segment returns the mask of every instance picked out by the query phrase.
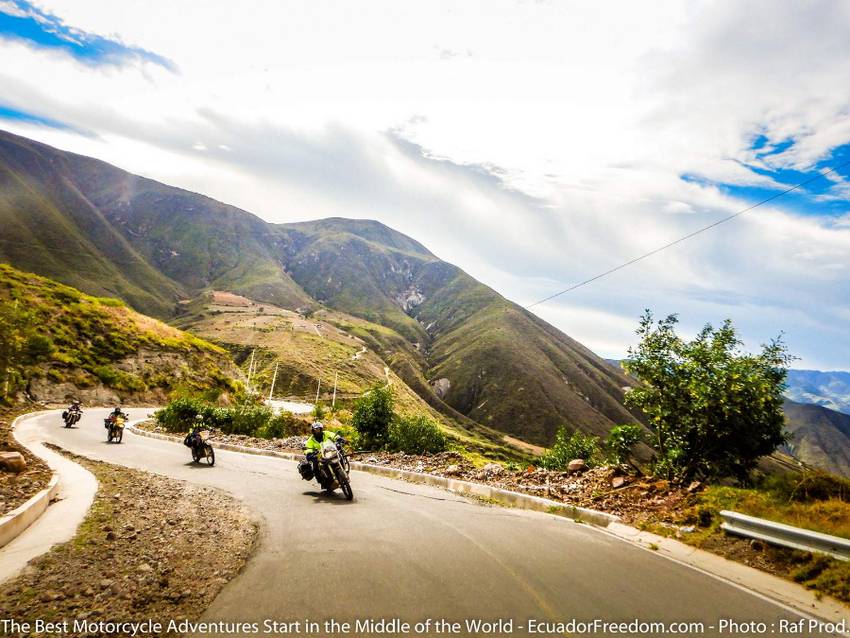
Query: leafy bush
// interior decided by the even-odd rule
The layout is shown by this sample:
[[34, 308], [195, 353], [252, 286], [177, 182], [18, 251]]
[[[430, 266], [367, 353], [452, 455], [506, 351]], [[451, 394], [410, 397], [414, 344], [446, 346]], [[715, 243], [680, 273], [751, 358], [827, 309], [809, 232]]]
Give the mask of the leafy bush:
[[400, 451], [410, 454], [434, 454], [444, 451], [447, 446], [447, 439], [435, 422], [424, 415], [397, 417], [388, 428], [388, 449], [395, 451]]
[[27, 357], [34, 362], [49, 358], [55, 350], [53, 342], [49, 337], [39, 334], [33, 334], [28, 339], [25, 348]]
[[326, 417], [326, 411], [323, 405], [318, 401], [314, 406], [311, 413], [314, 418], [320, 421]]
[[368, 449], [380, 449], [386, 446], [389, 428], [395, 418], [394, 411], [394, 396], [391, 387], [378, 386], [365, 393], [357, 400], [352, 418], [352, 425], [358, 431], [362, 445]]
[[154, 416], [157, 422], [169, 432], [184, 432], [189, 430], [194, 423], [197, 415], [202, 415], [206, 424], [222, 431], [229, 431], [231, 427], [232, 417], [230, 410], [211, 405], [198, 398], [188, 397], [180, 397], [169, 402], [166, 407], [156, 412]]
[[630, 456], [633, 448], [642, 440], [643, 432], [642, 428], [636, 424], [623, 424], [612, 428], [606, 441], [606, 447], [613, 462], [617, 464], [622, 464], [628, 462]]
[[202, 401], [188, 397], [181, 397], [169, 402], [167, 406], [156, 412], [154, 416], [157, 422], [169, 432], [184, 432], [188, 430], [194, 422], [195, 418], [198, 414], [204, 414], [210, 407]]
[[587, 435], [577, 430], [570, 435], [563, 425], [557, 432], [554, 443], [540, 459], [540, 465], [544, 468], [552, 470], [562, 470], [566, 469], [570, 461], [576, 459], [583, 459], [589, 467], [594, 465], [598, 459], [599, 451], [599, 440], [597, 436]]
[[299, 434], [297, 426], [299, 422], [291, 413], [283, 411], [274, 416], [263, 426], [257, 431], [257, 435], [263, 438], [269, 439], [276, 438], [283, 438]]
[[230, 434], [253, 435], [270, 422], [274, 414], [270, 407], [263, 405], [246, 405], [242, 404], [230, 409], [230, 413], [231, 417], [229, 427], [222, 428], [223, 431]]
[[648, 310], [641, 319], [637, 333], [641, 339], [638, 348], [631, 349], [623, 367], [641, 382], [626, 394], [626, 403], [643, 411], [648, 417], [653, 429], [653, 446], [657, 452], [655, 471], [669, 479], [685, 481], [696, 476], [711, 479], [732, 476], [746, 482], [758, 458], [771, 453], [787, 439], [784, 433], [783, 392], [790, 356], [779, 338], [764, 346], [761, 352], [755, 355], [740, 352], [741, 342], [730, 320], [716, 329], [707, 324], [691, 342], [676, 335], [677, 318], [674, 314], [656, 323]]

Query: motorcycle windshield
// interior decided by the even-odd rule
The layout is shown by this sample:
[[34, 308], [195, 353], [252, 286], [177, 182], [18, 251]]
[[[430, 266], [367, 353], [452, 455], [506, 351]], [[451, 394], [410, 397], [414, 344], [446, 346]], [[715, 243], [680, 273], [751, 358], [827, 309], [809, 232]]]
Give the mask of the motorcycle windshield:
[[326, 460], [330, 460], [335, 459], [338, 455], [338, 451], [335, 444], [332, 442], [326, 442], [322, 444], [322, 458]]

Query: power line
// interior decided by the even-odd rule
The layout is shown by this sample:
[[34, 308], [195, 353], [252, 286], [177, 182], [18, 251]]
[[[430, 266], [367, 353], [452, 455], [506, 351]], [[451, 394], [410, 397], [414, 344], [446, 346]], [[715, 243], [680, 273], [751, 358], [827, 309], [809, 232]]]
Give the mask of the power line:
[[847, 161], [784, 190], [764, 199], [744, 209], [710, 224], [675, 240], [592, 277], [526, 306], [524, 308], [529, 309], [584, 286], [645, 259], [704, 232], [740, 216], [771, 201], [772, 201], [828, 175], [850, 164], [850, 160]]

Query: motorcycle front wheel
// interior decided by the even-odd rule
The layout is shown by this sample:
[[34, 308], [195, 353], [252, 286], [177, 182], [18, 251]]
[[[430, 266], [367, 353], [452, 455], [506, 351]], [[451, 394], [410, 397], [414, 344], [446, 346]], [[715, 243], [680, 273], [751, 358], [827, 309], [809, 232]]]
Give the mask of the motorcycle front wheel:
[[211, 446], [207, 445], [206, 454], [206, 459], [209, 465], [213, 466], [215, 462], [215, 455], [214, 450]]
[[118, 431], [118, 432], [115, 437], [116, 443], [121, 443], [123, 438], [123, 428]]
[[337, 477], [337, 481], [346, 499], [350, 501], [353, 499], [353, 493], [348, 477], [343, 470], [337, 470], [336, 473]]

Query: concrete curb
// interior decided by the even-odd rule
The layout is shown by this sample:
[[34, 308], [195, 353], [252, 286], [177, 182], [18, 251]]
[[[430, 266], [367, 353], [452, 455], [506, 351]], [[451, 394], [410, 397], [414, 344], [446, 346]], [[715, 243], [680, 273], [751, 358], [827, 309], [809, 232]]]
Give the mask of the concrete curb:
[[[43, 489], [18, 507], [0, 518], [0, 549], [16, 538], [31, 525], [44, 513], [51, 501], [55, 499], [60, 489], [60, 476], [54, 469], [47, 487]], [[18, 444], [28, 450], [47, 464], [47, 461], [19, 441], [14, 435], [16, 426], [21, 419], [40, 414], [45, 411], [37, 411], [21, 415], [15, 418], [10, 426], [10, 431]]]
[[47, 487], [43, 489], [24, 503], [9, 513], [0, 518], [0, 548], [6, 545], [16, 538], [41, 516], [58, 493], [60, 482], [58, 474], [54, 471]]
[[[585, 508], [570, 505], [536, 496], [511, 491], [482, 484], [395, 468], [351, 461], [352, 470], [365, 472], [393, 479], [401, 480], [438, 487], [463, 495], [476, 497], [512, 507], [542, 512], [560, 516], [602, 527], [621, 520], [618, 516]], [[304, 455], [223, 443], [218, 443], [214, 446], [218, 449], [248, 454], [281, 458], [296, 461], [301, 460]], [[131, 424], [127, 428], [136, 435], [175, 442], [182, 442], [180, 438], [142, 430]]]

